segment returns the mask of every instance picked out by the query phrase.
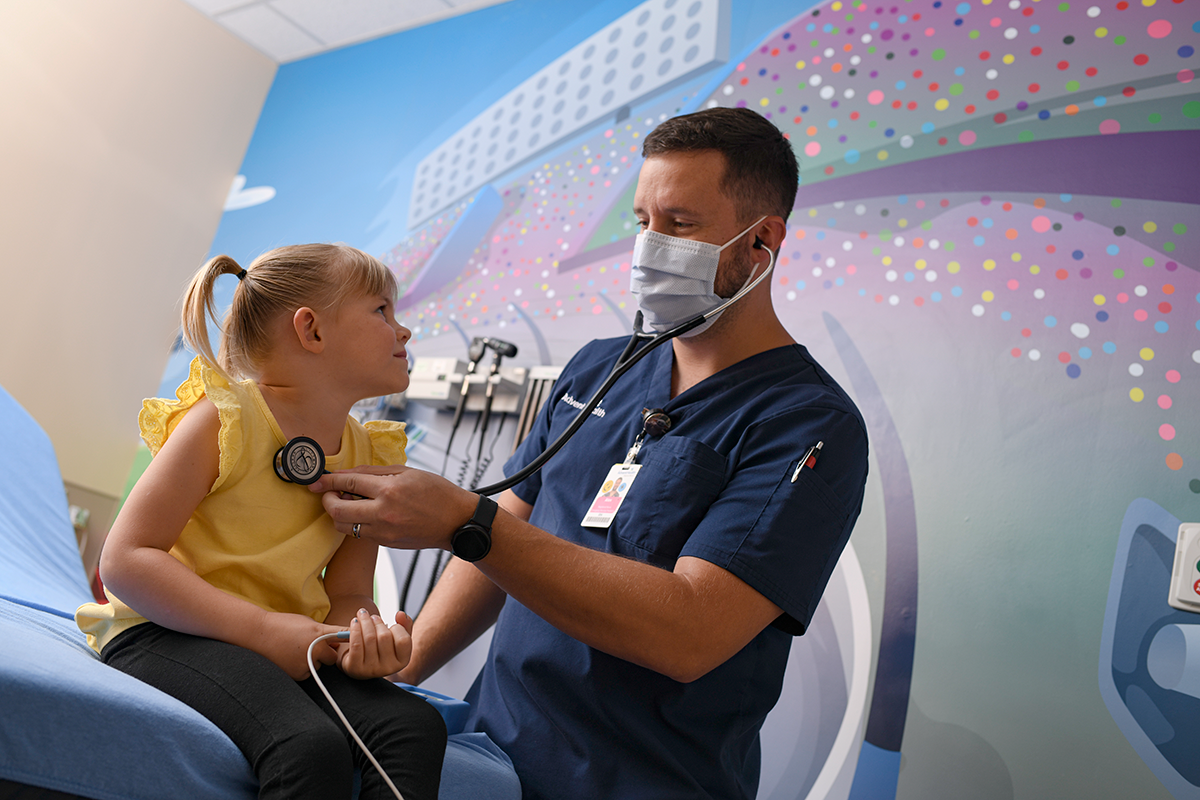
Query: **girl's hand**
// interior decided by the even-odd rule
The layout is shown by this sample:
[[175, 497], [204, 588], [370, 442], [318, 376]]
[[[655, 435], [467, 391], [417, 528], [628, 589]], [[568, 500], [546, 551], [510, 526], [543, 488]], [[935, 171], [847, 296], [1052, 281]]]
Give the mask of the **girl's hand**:
[[[316, 622], [305, 615], [276, 612], [264, 612], [261, 627], [261, 633], [256, 642], [247, 646], [269, 659], [295, 680], [302, 681], [310, 676], [307, 660], [308, 648], [315, 639], [325, 634], [341, 632], [343, 628]], [[318, 644], [313, 651], [313, 661], [317, 666], [337, 663], [338, 656], [335, 644], [337, 640], [327, 640]]]
[[396, 625], [389, 628], [380, 617], [371, 615], [364, 609], [360, 609], [350, 625], [350, 640], [339, 646], [337, 662], [344, 673], [356, 679], [387, 677], [407, 666], [412, 652], [411, 630], [413, 621], [403, 612], [396, 613]]

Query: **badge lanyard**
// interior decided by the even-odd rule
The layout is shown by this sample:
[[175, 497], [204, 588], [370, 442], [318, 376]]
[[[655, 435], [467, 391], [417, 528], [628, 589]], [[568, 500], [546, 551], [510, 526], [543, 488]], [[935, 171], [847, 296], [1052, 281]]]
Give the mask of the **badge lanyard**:
[[612, 465], [581, 523], [584, 527], [608, 528], [628, 493], [642, 466], [635, 461], [648, 435], [657, 438], [671, 429], [672, 421], [669, 415], [662, 409], [642, 409], [643, 427], [638, 434], [623, 463]]

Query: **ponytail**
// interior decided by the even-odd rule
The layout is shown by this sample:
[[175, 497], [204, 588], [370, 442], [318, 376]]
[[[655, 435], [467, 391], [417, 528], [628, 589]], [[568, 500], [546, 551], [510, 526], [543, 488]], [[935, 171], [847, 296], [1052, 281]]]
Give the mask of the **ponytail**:
[[[377, 259], [361, 251], [343, 244], [306, 244], [278, 248], [259, 256], [246, 271], [233, 259], [225, 255], [215, 256], [199, 270], [187, 290], [182, 311], [182, 333], [190, 348], [226, 378], [255, 378], [273, 349], [273, 324], [283, 316], [290, 316], [298, 307], [309, 306], [319, 310], [337, 309], [345, 298], [355, 293], [396, 295], [395, 275]], [[215, 355], [208, 335], [207, 318], [218, 322], [213, 294], [216, 279], [225, 273], [240, 278], [227, 318], [223, 322], [219, 356]]]
[[242, 279], [247, 274], [234, 259], [225, 255], [218, 255], [207, 262], [192, 279], [185, 296], [182, 313], [182, 330], [185, 341], [211, 367], [229, 378], [226, 368], [214, 354], [208, 334], [207, 317], [218, 322], [213, 294], [216, 280], [222, 274], [233, 274]]

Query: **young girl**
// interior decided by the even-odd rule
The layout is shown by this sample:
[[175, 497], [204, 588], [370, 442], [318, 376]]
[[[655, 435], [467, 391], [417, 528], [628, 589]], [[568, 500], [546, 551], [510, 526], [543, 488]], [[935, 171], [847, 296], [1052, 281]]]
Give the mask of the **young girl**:
[[[340, 668], [321, 670], [320, 678], [406, 800], [436, 799], [446, 739], [445, 725], [432, 705], [382, 679], [408, 664], [412, 621], [401, 613], [389, 629], [372, 600], [376, 545], [337, 533], [317, 494], [276, 476], [273, 456], [287, 440], [302, 435], [315, 439], [327, 455], [328, 469], [403, 463], [406, 440], [399, 422], [354, 422], [348, 411], [357, 400], [402, 391], [408, 386], [407, 330], [394, 319], [395, 276], [379, 261], [349, 246], [314, 244], [280, 248], [260, 257], [246, 270], [224, 255], [210, 260], [193, 279], [183, 307], [183, 335], [198, 355], [175, 400], [147, 400], [139, 418], [143, 438], [156, 456], [131, 492], [107, 539], [99, 568], [110, 604], [88, 604], [77, 610], [77, 622], [103, 661], [182, 700], [210, 719], [238, 745], [259, 777], [261, 798], [351, 798], [354, 766], [361, 768], [361, 798], [391, 798], [392, 793], [347, 734], [309, 674], [306, 652], [317, 636], [350, 628], [349, 641], [316, 645], [314, 660]], [[224, 273], [239, 278], [217, 359], [208, 341], [206, 314], [214, 317], [213, 284]]]

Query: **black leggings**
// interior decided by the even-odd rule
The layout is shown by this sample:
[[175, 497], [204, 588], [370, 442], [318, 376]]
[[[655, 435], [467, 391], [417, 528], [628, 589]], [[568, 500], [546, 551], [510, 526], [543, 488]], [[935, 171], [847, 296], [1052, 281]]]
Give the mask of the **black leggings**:
[[[260, 783], [259, 799], [350, 800], [355, 766], [361, 770], [361, 800], [390, 800], [394, 795], [351, 738], [312, 678], [298, 683], [267, 658], [239, 646], [174, 631], [146, 622], [120, 634], [102, 650], [103, 662], [161, 690], [195, 709], [228, 735], [249, 761]], [[407, 800], [436, 800], [446, 741], [446, 728], [438, 711], [430, 704], [383, 679], [355, 680], [332, 665], [320, 671], [321, 679], [353, 727]]]

